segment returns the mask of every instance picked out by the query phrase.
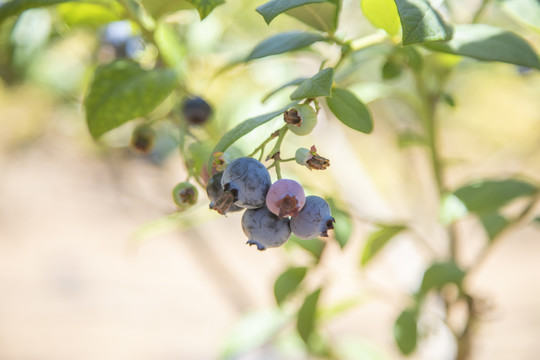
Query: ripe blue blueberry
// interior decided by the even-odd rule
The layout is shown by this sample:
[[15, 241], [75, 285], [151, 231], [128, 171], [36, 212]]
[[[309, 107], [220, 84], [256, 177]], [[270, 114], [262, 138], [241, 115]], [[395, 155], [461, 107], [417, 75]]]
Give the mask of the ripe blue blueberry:
[[182, 106], [182, 112], [188, 124], [195, 125], [201, 125], [206, 123], [212, 112], [212, 108], [210, 106], [203, 98], [199, 97], [193, 97], [185, 100]]
[[[224, 171], [220, 171], [215, 174], [209, 179], [206, 187], [206, 191], [209, 199], [211, 201], [210, 208], [213, 209], [217, 206], [216, 201], [222, 196], [224, 192], [221, 183], [221, 179]], [[232, 204], [224, 211], [229, 212], [234, 212], [243, 210], [244, 209]]]
[[269, 172], [263, 164], [257, 160], [249, 157], [241, 157], [231, 162], [224, 171], [221, 180], [222, 187], [225, 193], [231, 193], [234, 197], [234, 204], [240, 207], [250, 209], [259, 208], [265, 205], [266, 195], [271, 185], [271, 178]]
[[329, 205], [325, 200], [317, 196], [308, 196], [304, 206], [300, 211], [296, 217], [291, 218], [291, 222], [290, 224], [292, 232], [301, 239], [312, 239], [320, 236], [324, 237], [328, 237], [328, 229], [333, 229], [335, 220], [331, 215], [331, 211]]
[[290, 223], [288, 218], [281, 219], [270, 211], [265, 206], [257, 209], [250, 209], [245, 211], [242, 217], [242, 228], [245, 234], [248, 238], [247, 244], [252, 245], [256, 245], [258, 250], [262, 251], [268, 248], [278, 247], [284, 244], [289, 238], [291, 234]]

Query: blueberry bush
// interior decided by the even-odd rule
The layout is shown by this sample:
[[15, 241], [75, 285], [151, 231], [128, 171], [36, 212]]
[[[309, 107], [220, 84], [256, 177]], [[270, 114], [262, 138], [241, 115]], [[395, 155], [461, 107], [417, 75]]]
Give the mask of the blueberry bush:
[[[427, 334], [423, 313], [436, 301], [456, 343], [456, 360], [470, 359], [475, 328], [482, 318], [482, 300], [467, 283], [468, 275], [481, 264], [495, 243], [513, 229], [538, 221], [539, 180], [519, 174], [497, 174], [488, 178], [467, 177], [457, 187], [446, 178], [449, 161], [441, 153], [440, 111], [460, 107], [447, 85], [453, 77], [492, 62], [506, 63], [516, 77], [530, 76], [540, 70], [540, 62], [537, 50], [540, 45], [540, 3], [536, 0], [481, 0], [468, 4], [455, 0], [434, 1], [422, 0], [271, 0], [263, 4], [249, 1], [235, 4], [219, 0], [0, 0], [0, 75], [6, 84], [15, 84], [33, 71], [45, 76], [62, 76], [65, 80], [54, 89], [68, 103], [81, 94], [89, 135], [105, 147], [117, 131], [131, 130], [131, 139], [126, 143], [137, 152], [163, 158], [176, 149], [180, 152], [188, 176], [172, 189], [172, 199], [180, 215], [189, 217], [189, 209], [203, 200], [209, 213], [227, 216], [242, 211], [240, 224], [249, 245], [255, 245], [253, 256], [265, 256], [278, 247], [291, 246], [305, 252], [310, 260], [293, 262], [277, 277], [274, 287], [276, 306], [292, 314], [285, 322], [296, 324], [293, 330], [281, 325], [270, 331], [264, 341], [270, 341], [280, 332], [292, 331], [301, 339], [306, 353], [317, 358], [343, 358], [325, 334], [322, 314], [326, 282], [316, 280], [329, 242], [334, 242], [345, 252], [357, 223], [366, 221], [372, 230], [363, 236], [363, 247], [358, 256], [358, 266], [367, 269], [378, 255], [391, 248], [396, 236], [416, 231], [408, 220], [393, 222], [361, 219], [350, 204], [358, 200], [338, 196], [325, 185], [305, 187], [295, 174], [300, 169], [316, 180], [323, 172], [335, 172], [323, 148], [308, 142], [324, 134], [313, 134], [321, 122], [361, 135], [360, 139], [376, 136], [378, 117], [366, 104], [383, 98], [404, 105], [387, 109], [397, 117], [406, 118], [396, 135], [400, 146], [424, 152], [430, 165], [429, 180], [436, 190], [437, 222], [447, 243], [446, 252], [433, 254], [420, 279], [418, 288], [408, 296], [394, 322], [395, 347], [404, 355], [413, 355]], [[82, 85], [70, 82], [70, 69], [62, 69], [52, 75], [31, 66], [40, 49], [54, 46], [74, 34], [90, 37], [91, 55], [78, 74]], [[267, 93], [254, 115], [235, 121], [226, 118], [243, 116], [234, 110], [235, 102], [251, 102], [249, 85], [241, 89], [236, 73], [245, 67], [264, 72], [257, 64], [267, 58], [272, 59], [272, 66], [297, 69], [299, 74], [269, 81], [261, 74]], [[213, 48], [197, 48], [197, 39], [190, 38], [191, 31], [220, 11], [223, 17], [231, 16], [226, 29], [236, 35], [224, 38]], [[486, 241], [475, 257], [461, 257], [469, 235], [458, 230], [460, 222], [471, 217], [483, 226]], [[19, 41], [18, 34], [45, 20], [49, 24], [28, 42]], [[209, 89], [218, 81], [223, 101], [214, 101]], [[357, 304], [337, 305], [332, 316], [338, 316]], [[459, 322], [448, 321], [457, 310], [464, 313]], [[362, 72], [366, 66], [373, 74], [367, 79]], [[291, 153], [282, 145], [287, 142], [295, 147]], [[269, 27], [254, 26], [263, 20]], [[229, 101], [227, 108], [214, 107]], [[381, 151], [380, 163], [386, 162]], [[380, 66], [373, 68], [374, 58]]]

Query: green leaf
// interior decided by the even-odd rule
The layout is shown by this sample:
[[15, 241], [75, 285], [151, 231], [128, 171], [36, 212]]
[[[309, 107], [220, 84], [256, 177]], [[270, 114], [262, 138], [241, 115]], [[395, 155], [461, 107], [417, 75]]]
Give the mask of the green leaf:
[[121, 20], [124, 16], [124, 9], [119, 3], [113, 2], [108, 4], [94, 3], [86, 3], [73, 2], [69, 3], [64, 3], [57, 6], [57, 9], [62, 18], [68, 26], [88, 25], [89, 26], [96, 27], [114, 21]]
[[518, 35], [509, 31], [493, 26], [482, 24], [470, 24], [468, 25], [456, 25], [453, 39], [446, 43], [436, 43], [426, 45], [429, 49], [441, 52], [470, 57], [480, 60], [487, 61], [498, 61], [540, 69], [540, 62], [538, 56], [535, 51], [528, 42]]
[[86, 118], [91, 135], [96, 139], [105, 133], [136, 117], [145, 116], [165, 100], [175, 87], [177, 81], [173, 71], [156, 69], [148, 71], [141, 69], [137, 64], [127, 61], [117, 61], [97, 68], [88, 94], [85, 100]]
[[278, 92], [290, 86], [302, 84], [301, 83], [308, 79], [301, 77], [303, 78], [299, 78], [291, 80], [266, 94], [262, 100], [263, 103], [267, 101], [267, 100]]
[[221, 4], [223, 4], [226, 2], [223, 0], [187, 0], [195, 6], [200, 16], [201, 20], [202, 20], [208, 16], [214, 8]]
[[274, 294], [277, 304], [281, 305], [283, 301], [287, 299], [291, 294], [293, 294], [306, 275], [307, 269], [306, 267], [294, 267], [288, 269], [279, 276], [275, 282], [274, 287]]
[[393, 225], [389, 226], [383, 226], [378, 230], [372, 233], [368, 238], [362, 254], [361, 261], [361, 265], [363, 266], [367, 265], [370, 260], [396, 235], [402, 231], [406, 229], [406, 227], [402, 225]]
[[394, 325], [394, 337], [397, 344], [402, 354], [407, 355], [411, 354], [416, 348], [417, 344], [417, 316], [416, 311], [412, 310], [404, 310], [400, 315], [396, 321]]
[[331, 96], [332, 92], [332, 85], [333, 81], [334, 69], [332, 68], [327, 68], [322, 70], [311, 78], [308, 79], [301, 83], [300, 85], [290, 96], [291, 100], [299, 100], [307, 98], [314, 98], [320, 96]]
[[522, 197], [531, 196], [537, 193], [538, 189], [531, 184], [523, 181], [512, 179], [504, 180], [484, 180], [475, 182], [464, 186], [456, 190], [454, 193], [465, 205], [470, 212], [481, 213], [490, 213], [505, 205], [516, 198]]
[[533, 28], [538, 31], [540, 31], [540, 2], [537, 0], [499, 0], [503, 4], [503, 8], [511, 15], [519, 21]]
[[492, 213], [488, 213], [484, 214], [479, 217], [482, 224], [487, 234], [490, 241], [493, 241], [506, 227], [510, 223], [507, 219], [498, 213], [494, 212]]
[[241, 318], [226, 335], [222, 356], [217, 358], [224, 359], [235, 359], [240, 358], [251, 350], [262, 346], [273, 339], [276, 335], [290, 320], [287, 314], [286, 314], [278, 308], [272, 308], [270, 309], [249, 313]]
[[339, 244], [342, 250], [348, 242], [352, 233], [353, 222], [350, 214], [338, 207], [337, 206], [334, 200], [330, 198], [328, 202], [330, 206], [332, 215], [334, 218], [337, 225], [334, 230], [334, 235], [336, 239]]
[[294, 8], [284, 13], [295, 18], [313, 28], [328, 33], [332, 33], [337, 29], [339, 11], [340, 7], [335, 1], [327, 1], [323, 2], [309, 4]]
[[360, 4], [364, 15], [371, 23], [375, 27], [385, 30], [391, 37], [398, 35], [400, 30], [400, 20], [396, 4], [393, 0], [362, 0]]
[[[231, 145], [242, 137], [249, 133], [256, 128], [264, 124], [282, 114], [291, 107], [297, 104], [297, 102], [292, 102], [284, 108], [252, 118], [250, 118], [240, 123], [230, 130], [223, 136], [215, 147], [211, 154], [218, 152], [225, 152]], [[211, 166], [213, 159], [212, 155], [208, 162], [210, 167]]]
[[540, 225], [540, 216], [538, 216], [534, 218], [532, 222], [534, 223], [532, 224], [539, 225]]
[[333, 93], [331, 98], [327, 98], [327, 103], [330, 109], [334, 114], [342, 123], [351, 128], [367, 134], [371, 133], [373, 129], [373, 124], [370, 112], [369, 111], [365, 104], [358, 99], [355, 94], [348, 90], [340, 88], [334, 88]]
[[316, 321], [316, 312], [318, 300], [321, 292], [320, 288], [315, 291], [306, 297], [303, 304], [300, 309], [298, 313], [297, 322], [297, 329], [302, 339], [305, 343], [308, 343], [311, 334], [313, 333]]
[[276, 16], [289, 10], [303, 5], [315, 3], [321, 3], [327, 0], [272, 0], [256, 8], [256, 11], [263, 16], [263, 17], [268, 25]]
[[428, 144], [426, 138], [421, 134], [412, 130], [406, 130], [398, 134], [398, 146], [401, 148], [405, 148], [409, 146], [427, 146]]
[[460, 286], [462, 281], [465, 276], [465, 272], [461, 269], [453, 262], [446, 262], [442, 263], [434, 263], [425, 271], [422, 282], [421, 287], [419, 291], [419, 295], [422, 296], [432, 289], [441, 289], [445, 284], [453, 283]]
[[62, 3], [67, 2], [73, 0], [14, 0], [6, 2], [0, 5], [0, 24], [7, 18], [11, 16], [19, 15], [24, 11], [29, 9], [48, 6]]
[[308, 46], [316, 42], [325, 40], [325, 37], [319, 34], [299, 31], [292, 31], [290, 32], [281, 33], [266, 39], [259, 43], [248, 56], [245, 61], [248, 61], [291, 51], [300, 49]]
[[403, 33], [402, 44], [407, 45], [437, 41], [446, 41], [452, 39], [452, 28], [446, 23], [438, 12], [433, 9], [428, 1], [424, 0], [395, 0], [399, 15]]
[[310, 253], [318, 262], [326, 246], [326, 242], [322, 240], [318, 239], [302, 240], [292, 234], [287, 244], [294, 244], [299, 246]]
[[159, 22], [154, 34], [154, 38], [157, 46], [164, 61], [169, 68], [174, 69], [178, 76], [185, 74], [185, 60], [187, 53], [187, 51], [184, 43], [180, 41], [179, 36], [172, 26], [164, 22]]
[[195, 9], [194, 5], [189, 2], [185, 0], [141, 0], [142, 3], [147, 12], [155, 19], [157, 20], [163, 16], [169, 14], [182, 10], [189, 9]]

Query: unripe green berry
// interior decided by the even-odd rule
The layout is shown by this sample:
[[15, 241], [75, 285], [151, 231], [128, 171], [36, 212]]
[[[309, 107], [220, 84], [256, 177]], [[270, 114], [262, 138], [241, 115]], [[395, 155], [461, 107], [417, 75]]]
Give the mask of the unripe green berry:
[[317, 124], [317, 115], [314, 109], [310, 106], [306, 104], [300, 104], [284, 112], [284, 121], [286, 122], [289, 129], [290, 130], [297, 135], [301, 136], [309, 134]]
[[152, 150], [154, 145], [155, 139], [157, 135], [154, 129], [152, 129], [148, 124], [143, 124], [136, 127], [133, 131], [131, 141], [131, 146], [136, 150], [142, 153], [148, 154]]
[[181, 182], [174, 187], [172, 194], [173, 200], [178, 207], [183, 210], [188, 208], [196, 203], [198, 198], [198, 191], [191, 183], [187, 182]]
[[295, 154], [295, 158], [296, 162], [300, 165], [306, 165], [308, 160], [312, 158], [313, 156], [308, 148], [298, 148]]

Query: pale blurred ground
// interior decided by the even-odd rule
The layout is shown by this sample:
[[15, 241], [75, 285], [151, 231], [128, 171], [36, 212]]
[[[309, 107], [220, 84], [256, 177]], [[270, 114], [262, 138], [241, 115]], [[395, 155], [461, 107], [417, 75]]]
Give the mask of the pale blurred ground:
[[[45, 91], [28, 88], [3, 89], [0, 93], [0, 282], [0, 360], [140, 360], [217, 359], [233, 326], [247, 313], [273, 307], [272, 284], [278, 274], [296, 260], [282, 249], [260, 252], [246, 246], [238, 214], [223, 219], [212, 214], [211, 220], [184, 231], [172, 231], [135, 241], [133, 235], [141, 225], [174, 212], [169, 190], [185, 176], [176, 155], [160, 167], [122, 148], [101, 151], [89, 138], [78, 109], [58, 110]], [[470, 176], [520, 172], [540, 180], [540, 91], [538, 78], [516, 78], [508, 65], [482, 70], [472, 78], [466, 72], [450, 85], [457, 94], [458, 109], [443, 109], [444, 149], [446, 157], [461, 160], [448, 175], [453, 186]], [[349, 195], [352, 208], [363, 216], [413, 218], [437, 249], [442, 241], [427, 220], [437, 217], [425, 202], [431, 192], [421, 150], [413, 150], [401, 155], [394, 142], [384, 108], [374, 103], [376, 130], [372, 136], [351, 137], [339, 126], [330, 126], [324, 118], [314, 137], [332, 160], [332, 167], [318, 179], [335, 179], [338, 191]], [[537, 360], [540, 353], [540, 229], [529, 226], [505, 237], [469, 283], [474, 293], [486, 297], [492, 308], [477, 328], [473, 359], [486, 360], [508, 359]], [[365, 273], [357, 269], [358, 254], [369, 227], [359, 224], [346, 251], [342, 253], [331, 243], [321, 266], [331, 285], [323, 300], [328, 303], [353, 295], [367, 296], [365, 304], [327, 324], [325, 331], [336, 341], [367, 342], [385, 354], [387, 359], [398, 358], [392, 339], [392, 323], [402, 308], [404, 290], [416, 287], [427, 255], [404, 237], [396, 241]], [[422, 348], [417, 359], [448, 359], [452, 352], [441, 335]], [[473, 241], [462, 246], [465, 256], [481, 243], [484, 235], [474, 222], [466, 220], [459, 230]], [[279, 359], [268, 350], [248, 354], [243, 359]], [[195, 215], [206, 214], [204, 194]]]

